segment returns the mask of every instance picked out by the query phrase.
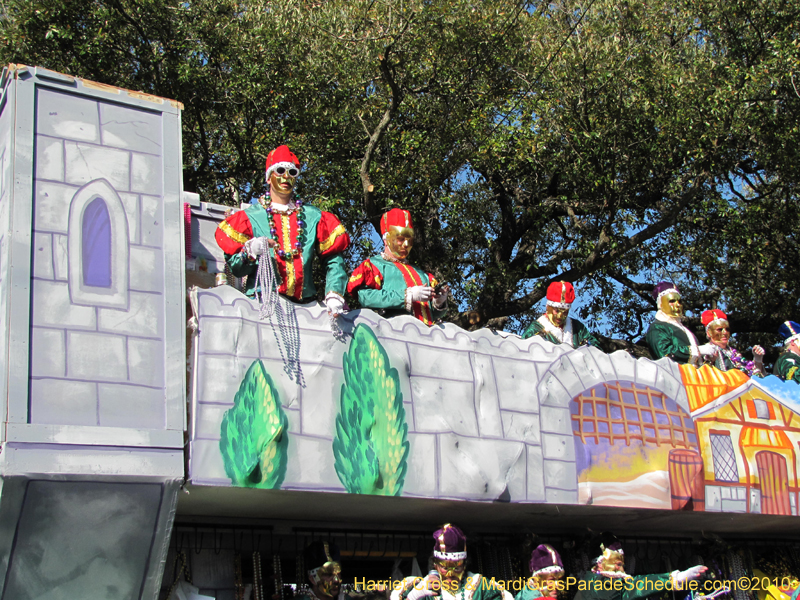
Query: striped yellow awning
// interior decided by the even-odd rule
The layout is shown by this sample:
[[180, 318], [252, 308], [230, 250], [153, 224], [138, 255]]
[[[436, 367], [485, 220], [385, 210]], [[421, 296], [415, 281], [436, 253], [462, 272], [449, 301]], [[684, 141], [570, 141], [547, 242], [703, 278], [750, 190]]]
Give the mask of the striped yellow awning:
[[792, 449], [792, 444], [785, 432], [778, 430], [749, 426], [745, 426], [742, 430], [740, 438], [740, 442], [743, 447], [754, 447], [773, 448]]
[[686, 389], [690, 408], [692, 412], [708, 404], [723, 395], [739, 387], [748, 381], [748, 376], [741, 371], [734, 369], [724, 372], [708, 365], [697, 368], [690, 365], [679, 365], [683, 382]]

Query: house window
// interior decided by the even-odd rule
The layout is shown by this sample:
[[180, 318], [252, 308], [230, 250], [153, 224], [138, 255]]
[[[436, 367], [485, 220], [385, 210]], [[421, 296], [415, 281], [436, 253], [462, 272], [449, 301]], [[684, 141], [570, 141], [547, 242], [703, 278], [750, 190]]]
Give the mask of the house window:
[[770, 413], [768, 404], [765, 400], [755, 398], [754, 402], [756, 414], [756, 418], [763, 419], [770, 419]]
[[89, 203], [84, 212], [82, 226], [82, 272], [84, 285], [106, 288], [111, 288], [111, 226], [109, 214], [105, 201], [101, 198], [96, 198]]
[[763, 399], [755, 398], [749, 398], [746, 402], [747, 410], [749, 418], [754, 419], [763, 419], [767, 420], [771, 419], [775, 419], [775, 414], [773, 409], [771, 403]]
[[715, 478], [717, 481], [732, 482], [739, 482], [738, 470], [733, 446], [730, 434], [726, 433], [709, 433], [710, 441], [712, 452]]
[[129, 235], [127, 215], [117, 192], [106, 179], [97, 179], [85, 185], [76, 192], [71, 201], [69, 210], [68, 241], [69, 284], [70, 298], [73, 304], [127, 309], [129, 289]]

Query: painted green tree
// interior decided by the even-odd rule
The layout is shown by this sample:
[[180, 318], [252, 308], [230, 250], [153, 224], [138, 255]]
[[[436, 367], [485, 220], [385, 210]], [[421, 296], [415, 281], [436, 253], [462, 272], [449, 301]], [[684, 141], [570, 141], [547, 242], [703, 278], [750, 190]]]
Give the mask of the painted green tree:
[[223, 416], [221, 427], [220, 448], [227, 475], [235, 486], [274, 489], [279, 489], [286, 473], [288, 436], [288, 419], [280, 404], [279, 396], [271, 377], [260, 360], [255, 360], [247, 371], [234, 398], [234, 404]]
[[343, 358], [344, 382], [341, 388], [340, 409], [336, 419], [336, 431], [333, 443], [336, 473], [348, 492], [353, 493], [396, 496], [401, 494], [407, 467], [407, 459], [409, 451], [408, 432], [397, 370], [391, 366], [385, 350], [368, 326], [359, 324], [356, 328], [349, 348]]

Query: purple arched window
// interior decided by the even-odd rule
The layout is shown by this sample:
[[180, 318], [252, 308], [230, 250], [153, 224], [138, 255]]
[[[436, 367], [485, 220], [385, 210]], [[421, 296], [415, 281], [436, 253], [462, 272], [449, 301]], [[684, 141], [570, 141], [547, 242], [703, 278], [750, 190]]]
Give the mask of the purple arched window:
[[112, 250], [111, 237], [111, 223], [108, 208], [103, 198], [97, 197], [89, 203], [84, 212], [82, 222], [82, 260], [83, 284], [89, 286], [111, 288], [111, 254]]

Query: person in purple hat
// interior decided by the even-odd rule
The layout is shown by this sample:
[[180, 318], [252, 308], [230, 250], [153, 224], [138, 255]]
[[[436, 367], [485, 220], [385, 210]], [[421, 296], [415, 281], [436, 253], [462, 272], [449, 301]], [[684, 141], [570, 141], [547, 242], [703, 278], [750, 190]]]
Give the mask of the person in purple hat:
[[624, 553], [621, 545], [611, 533], [605, 533], [600, 535], [599, 546], [601, 553], [595, 560], [593, 568], [577, 584], [578, 590], [573, 600], [634, 600], [682, 589], [688, 581], [699, 578], [707, 571], [707, 567], [701, 565], [691, 567], [684, 571], [676, 570], [670, 573], [653, 574], [633, 576], [625, 573]]
[[658, 307], [654, 322], [650, 326], [645, 337], [654, 361], [665, 356], [681, 364], [701, 365], [703, 352], [700, 347], [694, 334], [682, 324], [683, 308], [681, 301], [681, 295], [676, 285], [669, 282], [660, 282], [654, 288], [652, 295]]
[[784, 380], [800, 383], [800, 324], [790, 321], [786, 321], [779, 328], [778, 332], [784, 339], [784, 349], [773, 367], [773, 374]]
[[564, 572], [563, 564], [560, 555], [551, 545], [541, 544], [534, 549], [531, 556], [530, 565], [531, 576], [525, 587], [515, 596], [515, 600], [533, 600], [541, 597], [556, 598], [559, 592], [564, 586], [563, 582]]
[[403, 580], [402, 588], [393, 590], [389, 600], [422, 600], [429, 597], [438, 597], [442, 600], [513, 600], [513, 596], [492, 581], [484, 579], [481, 574], [466, 571], [466, 535], [457, 527], [449, 523], [444, 525], [433, 534], [435, 542], [433, 552], [433, 569], [425, 578], [409, 577]]

